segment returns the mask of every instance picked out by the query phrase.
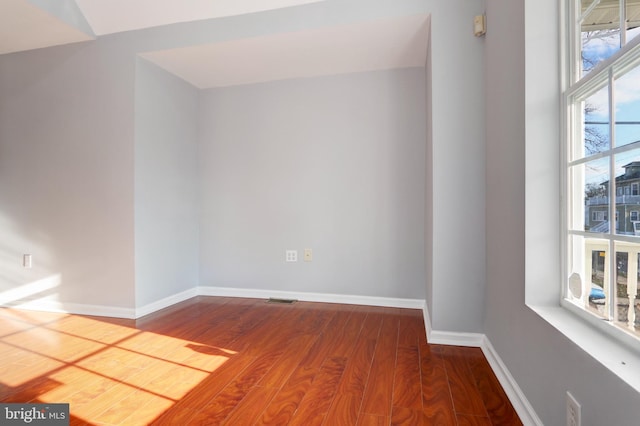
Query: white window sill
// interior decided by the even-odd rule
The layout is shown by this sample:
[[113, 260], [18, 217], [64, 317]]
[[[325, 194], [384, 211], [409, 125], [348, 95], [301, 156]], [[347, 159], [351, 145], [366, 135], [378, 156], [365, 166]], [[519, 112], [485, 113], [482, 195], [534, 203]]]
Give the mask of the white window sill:
[[567, 309], [560, 306], [538, 306], [528, 305], [531, 309], [578, 346], [637, 391], [640, 393], [640, 352], [631, 348], [604, 332], [595, 329], [578, 316], [572, 313]]

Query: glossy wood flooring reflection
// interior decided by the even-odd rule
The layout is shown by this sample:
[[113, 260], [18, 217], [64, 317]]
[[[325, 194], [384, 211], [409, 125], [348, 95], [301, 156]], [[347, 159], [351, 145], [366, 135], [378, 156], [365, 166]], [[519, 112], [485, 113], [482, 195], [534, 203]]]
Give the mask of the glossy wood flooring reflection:
[[479, 349], [431, 345], [426, 342], [421, 310], [416, 310], [299, 302], [289, 305], [269, 303], [263, 300], [208, 297], [198, 297], [136, 321], [5, 309], [0, 310], [0, 400], [4, 402], [70, 402], [71, 424], [130, 425], [341, 425], [521, 425], [519, 419]]

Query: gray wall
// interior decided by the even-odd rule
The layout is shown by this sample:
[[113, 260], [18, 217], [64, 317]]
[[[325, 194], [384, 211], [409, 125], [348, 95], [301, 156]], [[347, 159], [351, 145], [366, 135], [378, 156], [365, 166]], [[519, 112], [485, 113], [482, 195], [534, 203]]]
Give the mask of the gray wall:
[[135, 277], [136, 308], [196, 287], [198, 283], [198, 219], [197, 125], [198, 107], [198, 90], [192, 86], [143, 59], [138, 59], [136, 70], [135, 107]]
[[[486, 118], [487, 122], [486, 183], [487, 286], [485, 332], [545, 425], [565, 425], [565, 393], [569, 390], [582, 405], [582, 424], [594, 426], [610, 425], [623, 426], [637, 425], [640, 418], [640, 395], [545, 321], [525, 305], [525, 273], [552, 278], [543, 280], [533, 280], [528, 291], [538, 295], [537, 299], [551, 298], [558, 304], [559, 275], [557, 265], [545, 261], [525, 264], [525, 258], [558, 258], [557, 245], [544, 248], [545, 257], [539, 251], [525, 253], [525, 222], [531, 221], [530, 226], [540, 228], [541, 235], [551, 231], [553, 241], [557, 241], [558, 208], [533, 216], [525, 215], [525, 154], [541, 145], [541, 138], [527, 138], [528, 149], [525, 144], [525, 131], [535, 123], [529, 122], [559, 111], [557, 91], [557, 54], [553, 47], [557, 40], [556, 28], [558, 4], [552, 0], [527, 2], [526, 27], [524, 2], [487, 1], [488, 26], [486, 41]], [[559, 164], [551, 159], [557, 155], [558, 145], [552, 143], [553, 155], [540, 158], [540, 163], [527, 173], [530, 178], [553, 180]], [[535, 210], [552, 198], [557, 202], [557, 184], [552, 183], [551, 190], [537, 198], [538, 206], [531, 206]], [[533, 132], [558, 141], [560, 131], [547, 123], [544, 129], [535, 128]], [[525, 44], [528, 50], [527, 59], [535, 61], [525, 65]], [[531, 71], [525, 82], [525, 68]], [[525, 83], [529, 84], [531, 91], [525, 92]], [[554, 289], [556, 293], [546, 291], [547, 286]], [[529, 29], [525, 40], [524, 27]], [[539, 55], [530, 55], [534, 51], [539, 51]], [[541, 246], [535, 240], [532, 246]], [[550, 230], [544, 226], [551, 222]]]
[[[133, 308], [133, 272], [133, 103], [134, 61], [129, 61], [109, 44], [98, 41], [0, 56], [0, 263], [0, 294], [11, 289], [17, 295], [28, 286], [48, 280], [56, 286], [46, 291], [23, 295], [22, 299], [39, 299], [47, 306], [56, 307], [61, 304], [103, 305], [120, 308]], [[29, 270], [22, 268], [22, 253], [32, 253], [34, 268]]]
[[[295, 80], [212, 90], [203, 93], [200, 113], [201, 227], [201, 285], [242, 288], [424, 299], [424, 248], [425, 134], [424, 69], [416, 68]], [[300, 258], [298, 263], [284, 263], [285, 249], [298, 249]], [[303, 248], [313, 248], [313, 262], [302, 262]]]
[[431, 130], [433, 127], [432, 119], [433, 115], [432, 108], [433, 93], [431, 73], [432, 67], [431, 37], [427, 47], [427, 53], [425, 67], [425, 107], [426, 117], [425, 121], [426, 137], [425, 160], [425, 215], [424, 219], [425, 223], [425, 256], [426, 292], [426, 300], [427, 314], [430, 315], [434, 311], [433, 302], [433, 222], [433, 191], [433, 134]]
[[430, 77], [431, 85], [428, 102], [431, 106], [431, 116], [426, 119], [431, 123], [428, 149], [431, 155], [432, 169], [428, 175], [432, 199], [427, 199], [427, 219], [432, 221], [426, 228], [432, 230], [432, 240], [427, 242], [430, 271], [427, 283], [431, 322], [434, 329], [461, 332], [480, 332], [483, 327], [483, 305], [485, 286], [485, 121], [482, 112], [484, 108], [484, 41], [473, 36], [472, 25], [474, 15], [484, 13], [484, 1], [432, 1], [430, 53], [431, 61]]

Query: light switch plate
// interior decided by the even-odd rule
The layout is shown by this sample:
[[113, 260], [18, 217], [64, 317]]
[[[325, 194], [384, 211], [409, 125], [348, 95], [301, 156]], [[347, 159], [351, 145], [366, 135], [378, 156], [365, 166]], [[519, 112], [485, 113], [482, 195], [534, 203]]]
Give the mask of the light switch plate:
[[478, 15], [474, 17], [474, 36], [479, 37], [485, 34], [486, 34], [486, 19], [485, 15]]

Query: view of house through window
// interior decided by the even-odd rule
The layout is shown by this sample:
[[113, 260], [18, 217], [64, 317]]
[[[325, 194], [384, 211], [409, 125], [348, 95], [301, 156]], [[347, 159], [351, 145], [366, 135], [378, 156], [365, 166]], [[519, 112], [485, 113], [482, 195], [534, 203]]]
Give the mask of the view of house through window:
[[571, 9], [569, 13], [570, 27], [567, 32], [570, 58], [567, 71], [565, 101], [567, 107], [566, 196], [567, 204], [566, 217], [566, 299], [585, 313], [608, 321], [629, 335], [640, 338], [640, 39], [640, 0], [567, 0]]

